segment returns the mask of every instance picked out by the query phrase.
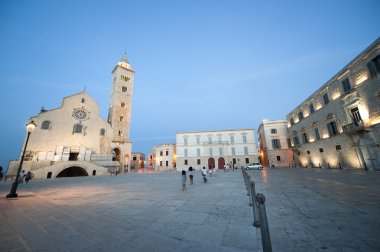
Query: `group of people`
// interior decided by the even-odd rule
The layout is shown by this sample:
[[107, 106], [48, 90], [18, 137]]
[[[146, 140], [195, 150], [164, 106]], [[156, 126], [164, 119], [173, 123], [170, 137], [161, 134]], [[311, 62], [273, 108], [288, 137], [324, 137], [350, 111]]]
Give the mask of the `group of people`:
[[33, 178], [34, 174], [29, 171], [26, 174], [25, 170], [22, 170], [19, 175], [19, 179], [18, 182], [19, 184], [23, 183], [24, 179], [26, 183], [28, 183], [30, 179], [31, 180]]
[[[187, 174], [185, 170], [182, 170], [182, 191], [186, 191]], [[189, 177], [189, 181], [190, 185], [193, 185], [194, 177], [194, 169], [191, 167], [189, 167], [188, 173]], [[207, 179], [208, 173], [205, 167], [203, 167], [203, 168], [201, 171], [201, 175], [204, 182], [205, 184], [208, 180]], [[216, 176], [216, 168], [211, 168], [210, 166], [209, 171], [209, 173], [210, 177], [215, 176]]]

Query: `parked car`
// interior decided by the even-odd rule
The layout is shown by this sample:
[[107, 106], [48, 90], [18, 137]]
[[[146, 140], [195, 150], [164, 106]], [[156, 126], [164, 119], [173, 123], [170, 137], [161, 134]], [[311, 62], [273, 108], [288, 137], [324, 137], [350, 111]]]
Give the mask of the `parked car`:
[[246, 170], [255, 169], [259, 170], [263, 168], [263, 166], [259, 163], [250, 163], [252, 164], [248, 164], [245, 168]]

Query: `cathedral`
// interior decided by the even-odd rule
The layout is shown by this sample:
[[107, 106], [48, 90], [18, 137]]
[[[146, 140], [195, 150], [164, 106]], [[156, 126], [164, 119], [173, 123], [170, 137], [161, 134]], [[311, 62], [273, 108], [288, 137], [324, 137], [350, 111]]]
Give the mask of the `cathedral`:
[[[112, 72], [112, 87], [107, 121], [102, 118], [99, 112], [99, 106], [93, 98], [85, 91], [68, 96], [63, 98], [62, 105], [58, 108], [47, 110], [42, 108], [39, 114], [30, 118], [36, 125], [35, 129], [31, 132], [25, 153], [22, 169], [33, 173], [36, 178], [49, 178], [75, 176], [83, 176], [104, 175], [110, 172], [123, 172], [130, 168], [130, 164], [132, 144], [129, 139], [132, 104], [134, 73], [125, 53], [121, 60], [117, 63]], [[22, 154], [18, 160], [13, 160], [9, 162], [7, 177], [16, 176]]]

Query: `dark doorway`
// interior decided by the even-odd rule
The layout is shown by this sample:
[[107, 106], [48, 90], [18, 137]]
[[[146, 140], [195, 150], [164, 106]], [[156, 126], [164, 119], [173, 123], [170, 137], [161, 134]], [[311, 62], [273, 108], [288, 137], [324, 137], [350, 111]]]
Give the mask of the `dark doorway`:
[[72, 166], [74, 167], [70, 167], [63, 170], [56, 176], [59, 177], [69, 177], [84, 176], [88, 176], [88, 174], [85, 169], [81, 168], [82, 167]]
[[120, 161], [120, 149], [118, 148], [114, 148], [112, 151], [113, 156], [112, 160], [115, 161]]
[[215, 162], [214, 158], [209, 158], [208, 161], [208, 167], [211, 168], [215, 168]]
[[78, 160], [78, 157], [79, 153], [70, 153], [69, 157], [69, 161], [74, 161]]
[[92, 175], [95, 176], [96, 174], [96, 170], [93, 170]]
[[48, 172], [47, 177], [49, 180], [52, 176], [52, 172]]
[[224, 167], [225, 161], [223, 157], [220, 157], [218, 160], [218, 169], [224, 169]]

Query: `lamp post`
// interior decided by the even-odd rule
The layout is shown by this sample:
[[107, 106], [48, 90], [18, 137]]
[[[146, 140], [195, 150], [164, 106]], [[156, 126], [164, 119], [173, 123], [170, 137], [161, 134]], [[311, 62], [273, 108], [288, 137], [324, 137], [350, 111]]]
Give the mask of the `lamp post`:
[[23, 162], [24, 160], [26, 150], [29, 138], [30, 135], [36, 126], [36, 125], [33, 120], [26, 125], [27, 131], [27, 137], [23, 151], [21, 159], [20, 164], [17, 171], [16, 178], [12, 185], [10, 192], [6, 197], [7, 198], [14, 198], [18, 196], [16, 192], [17, 191], [19, 176], [21, 175], [19, 175], [21, 171]]

